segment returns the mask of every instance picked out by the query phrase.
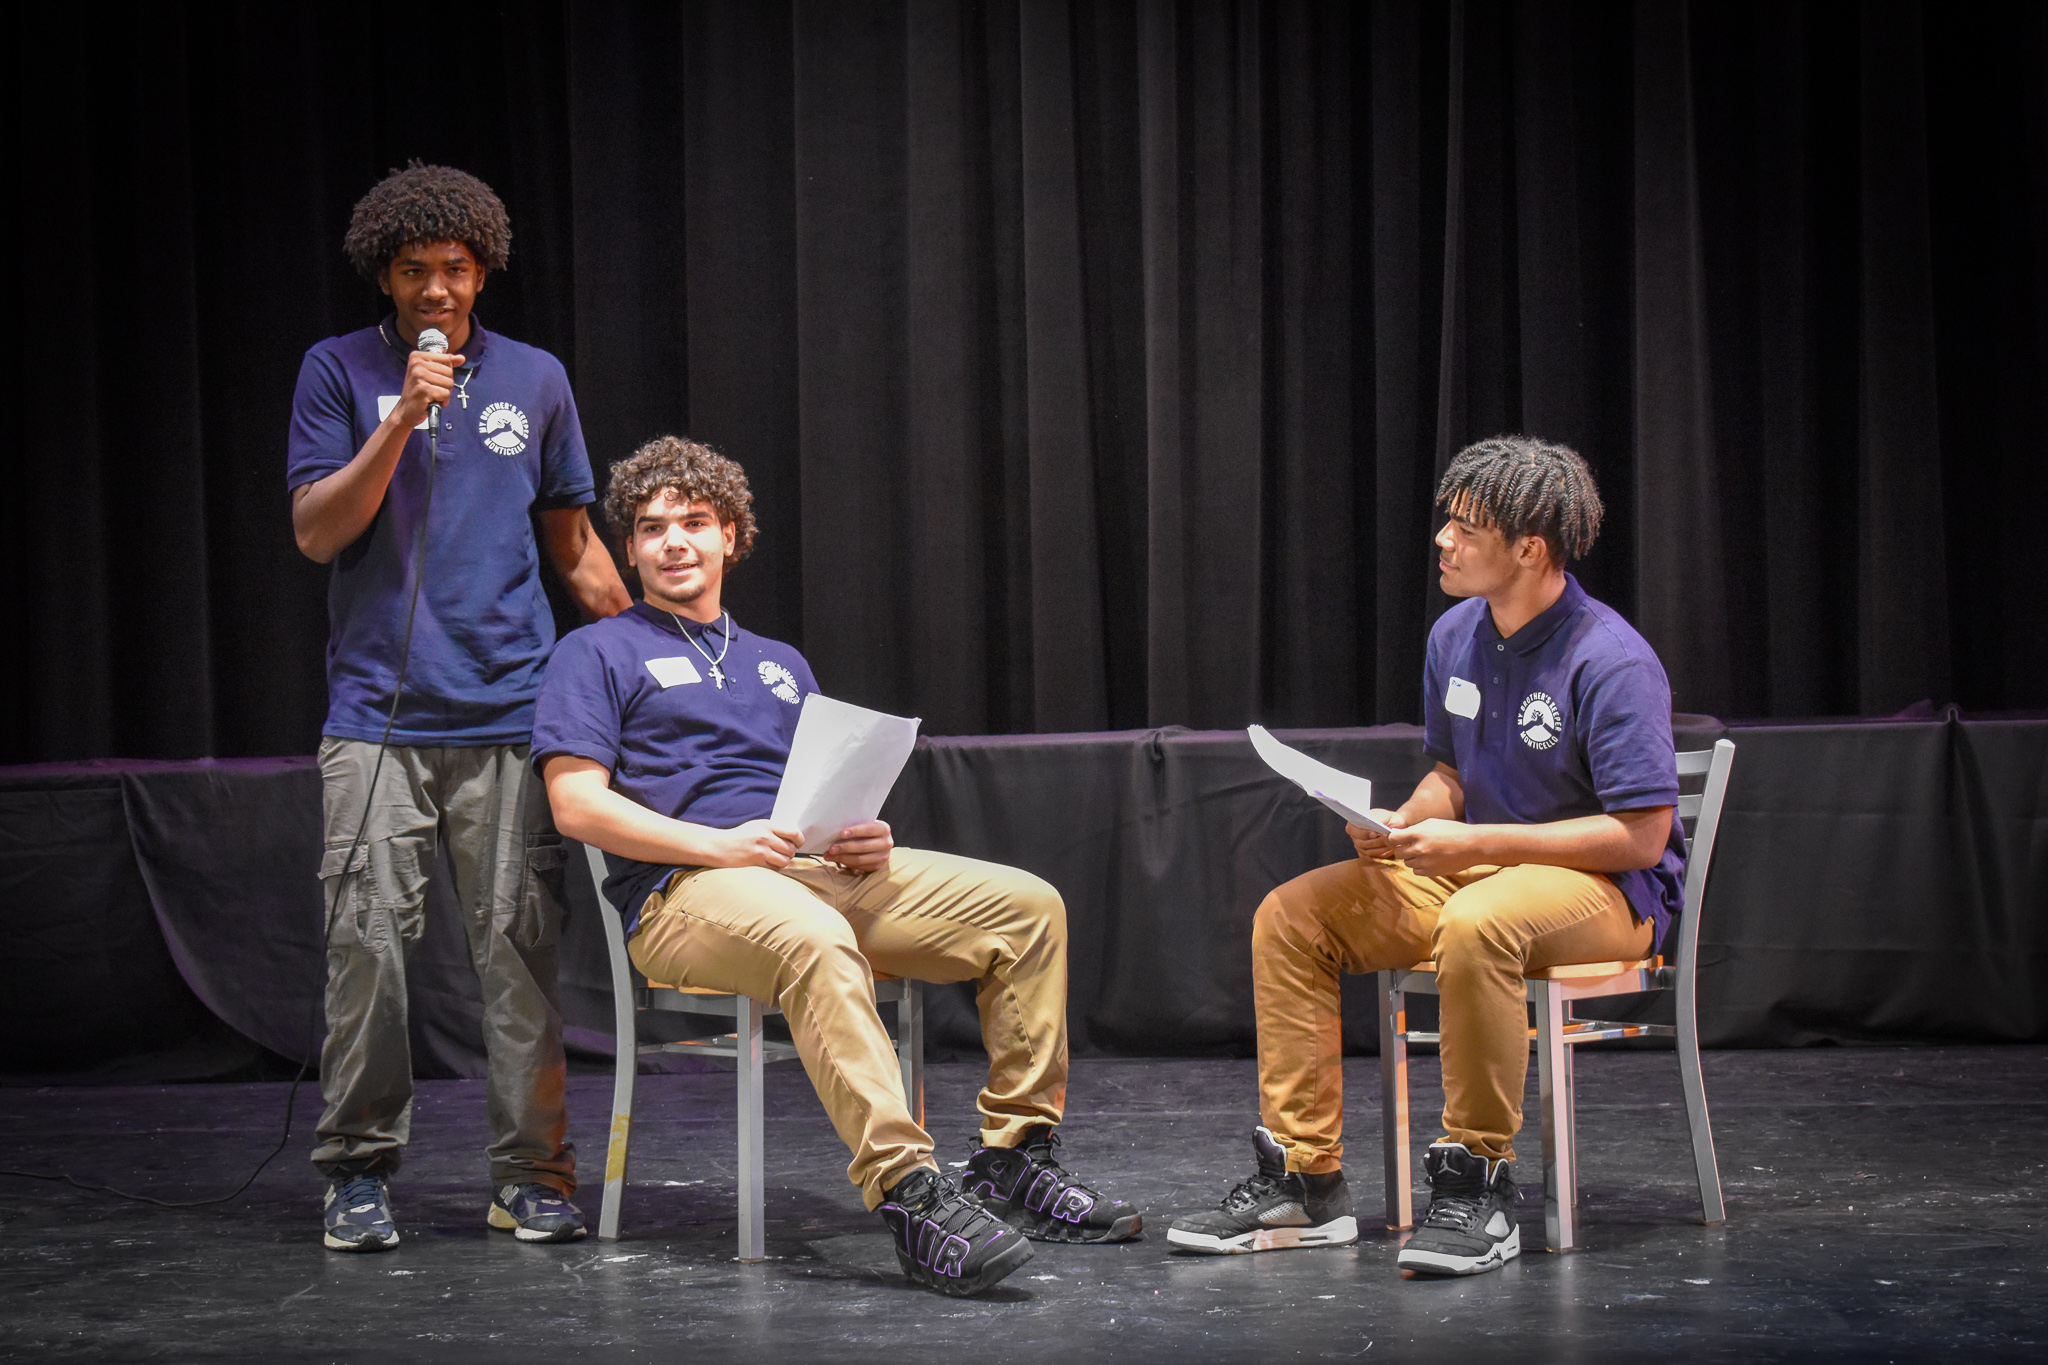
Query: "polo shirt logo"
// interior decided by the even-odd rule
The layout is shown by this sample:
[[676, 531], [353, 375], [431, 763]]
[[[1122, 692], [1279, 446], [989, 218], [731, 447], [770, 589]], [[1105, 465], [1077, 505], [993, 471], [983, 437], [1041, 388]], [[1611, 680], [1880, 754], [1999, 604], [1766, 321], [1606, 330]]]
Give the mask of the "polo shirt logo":
[[783, 664], [770, 660], [763, 660], [758, 665], [757, 671], [761, 680], [777, 698], [793, 705], [800, 701], [799, 688], [793, 675]]
[[1523, 699], [1517, 715], [1516, 728], [1524, 744], [1535, 750], [1547, 750], [1556, 746], [1561, 739], [1564, 726], [1560, 710], [1548, 694], [1539, 691], [1530, 693]]
[[508, 457], [516, 456], [525, 449], [530, 432], [530, 425], [527, 417], [520, 409], [508, 402], [495, 402], [482, 409], [478, 429], [484, 445], [496, 453]]

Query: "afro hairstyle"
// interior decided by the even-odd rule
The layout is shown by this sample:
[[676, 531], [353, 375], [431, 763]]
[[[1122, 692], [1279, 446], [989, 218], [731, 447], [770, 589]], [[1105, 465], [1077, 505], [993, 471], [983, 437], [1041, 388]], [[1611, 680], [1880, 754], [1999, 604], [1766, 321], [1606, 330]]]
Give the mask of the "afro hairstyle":
[[395, 169], [356, 203], [343, 244], [344, 253], [364, 279], [373, 282], [403, 247], [420, 242], [459, 241], [470, 250], [482, 270], [493, 272], [505, 268], [512, 239], [505, 206], [490, 188], [474, 176], [453, 167], [426, 165], [414, 158], [404, 169]]

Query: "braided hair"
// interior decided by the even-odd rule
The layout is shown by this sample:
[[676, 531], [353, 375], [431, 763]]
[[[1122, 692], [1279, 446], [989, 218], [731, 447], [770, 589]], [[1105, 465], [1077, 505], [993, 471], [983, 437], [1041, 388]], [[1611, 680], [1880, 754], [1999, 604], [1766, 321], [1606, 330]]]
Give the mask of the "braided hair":
[[1435, 505], [1466, 521], [1499, 529], [1510, 546], [1532, 534], [1543, 539], [1554, 565], [1560, 569], [1588, 554], [1596, 539], [1604, 509], [1588, 464], [1570, 448], [1523, 436], [1503, 435], [1473, 444], [1454, 457], [1437, 486]]
[[474, 176], [452, 167], [423, 164], [416, 158], [403, 169], [395, 169], [356, 204], [343, 243], [344, 254], [366, 280], [374, 282], [402, 248], [414, 243], [456, 241], [468, 248], [483, 271], [492, 272], [505, 268], [511, 244], [509, 220], [502, 201], [486, 184]]

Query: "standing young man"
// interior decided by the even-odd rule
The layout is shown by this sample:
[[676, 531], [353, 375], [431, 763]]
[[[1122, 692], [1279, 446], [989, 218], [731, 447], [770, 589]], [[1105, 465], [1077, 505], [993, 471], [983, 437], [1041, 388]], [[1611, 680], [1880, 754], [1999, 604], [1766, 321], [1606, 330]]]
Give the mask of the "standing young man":
[[[324, 1108], [312, 1161], [327, 1179], [325, 1245], [339, 1251], [383, 1251], [399, 1240], [387, 1186], [408, 1141], [412, 1085], [404, 970], [405, 946], [417, 940], [437, 842], [444, 840], [482, 994], [488, 1067], [490, 1223], [525, 1240], [562, 1241], [583, 1236], [564, 1106], [565, 1068], [555, 987], [563, 851], [526, 761], [533, 703], [555, 632], [539, 571], [534, 519], [551, 560], [586, 613], [608, 617], [631, 601], [586, 516], [594, 486], [566, 373], [551, 354], [484, 330], [471, 311], [489, 273], [505, 266], [511, 233], [503, 205], [484, 183], [458, 170], [415, 163], [380, 182], [356, 205], [343, 248], [358, 271], [390, 297], [393, 312], [375, 327], [320, 342], [306, 354], [294, 399], [288, 471], [296, 543], [315, 562], [330, 563], [329, 711], [321, 745], [325, 852], [319, 872], [328, 913], [327, 1036], [320, 1061]], [[429, 405], [439, 407], [438, 459], [430, 459]], [[445, 353], [414, 349], [426, 329], [440, 332]]]
[[1290, 880], [1258, 907], [1253, 934], [1262, 1123], [1253, 1136], [1258, 1168], [1213, 1210], [1175, 1220], [1168, 1239], [1178, 1249], [1219, 1254], [1353, 1242], [1357, 1226], [1342, 1172], [1340, 972], [1366, 973], [1435, 960], [1440, 994], [1445, 1133], [1423, 1157], [1433, 1196], [1427, 1216], [1397, 1257], [1403, 1270], [1464, 1275], [1495, 1269], [1520, 1253], [1510, 1169], [1529, 1059], [1523, 974], [1552, 965], [1645, 957], [1681, 903], [1685, 849], [1679, 822], [1668, 681], [1652, 649], [1616, 612], [1589, 597], [1565, 568], [1591, 550], [1603, 509], [1586, 463], [1572, 450], [1525, 438], [1504, 436], [1469, 447], [1449, 465], [1436, 494], [1449, 519], [1436, 538], [1442, 590], [1461, 599], [1432, 628], [1425, 664], [1425, 750], [1437, 763], [1399, 810], [1372, 812], [1392, 834], [1346, 826], [1359, 857]]
[[[805, 1069], [853, 1158], [847, 1174], [891, 1230], [902, 1267], [914, 1282], [954, 1296], [985, 1291], [1031, 1257], [1025, 1240], [1110, 1243], [1138, 1235], [1139, 1212], [1077, 1181], [1057, 1159], [1068, 1069], [1064, 905], [1051, 885], [1015, 868], [896, 846], [882, 821], [848, 827], [822, 857], [800, 855], [801, 834], [769, 821], [804, 695], [819, 689], [797, 650], [740, 628], [721, 604], [724, 576], [755, 539], [750, 489], [740, 467], [701, 444], [665, 436], [614, 467], [604, 503], [608, 520], [627, 533], [627, 564], [639, 574], [645, 601], [565, 639], [553, 660], [536, 709], [532, 753], [562, 831], [608, 853], [606, 895], [624, 919], [632, 961], [652, 981], [773, 1000], [783, 1011]], [[873, 1003], [876, 971], [933, 982], [974, 981], [991, 1072], [979, 1098], [982, 1144], [955, 1185], [935, 1169], [932, 1140], [908, 1111], [895, 1054]]]

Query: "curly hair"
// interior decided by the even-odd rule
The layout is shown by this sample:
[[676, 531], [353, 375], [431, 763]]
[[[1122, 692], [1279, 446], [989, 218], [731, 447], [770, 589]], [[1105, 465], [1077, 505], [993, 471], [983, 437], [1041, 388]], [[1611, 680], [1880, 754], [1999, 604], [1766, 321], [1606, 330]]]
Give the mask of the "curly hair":
[[665, 491], [682, 503], [708, 502], [722, 523], [735, 527], [735, 547], [728, 564], [744, 559], [752, 549], [758, 528], [752, 511], [753, 496], [743, 468], [710, 447], [687, 438], [663, 435], [646, 443], [612, 469], [603, 501], [604, 516], [618, 537], [630, 541], [638, 511]]
[[1436, 489], [1436, 505], [1472, 522], [1498, 528], [1510, 545], [1529, 535], [1541, 537], [1558, 569], [1585, 557], [1596, 540], [1604, 509], [1587, 462], [1570, 448], [1523, 436], [1503, 435], [1470, 445], [1452, 459]]
[[364, 279], [374, 282], [400, 250], [411, 243], [457, 241], [469, 248], [483, 271], [504, 269], [512, 246], [509, 219], [500, 198], [480, 179], [453, 167], [424, 165], [416, 158], [403, 169], [395, 169], [356, 203], [343, 243], [344, 253]]

